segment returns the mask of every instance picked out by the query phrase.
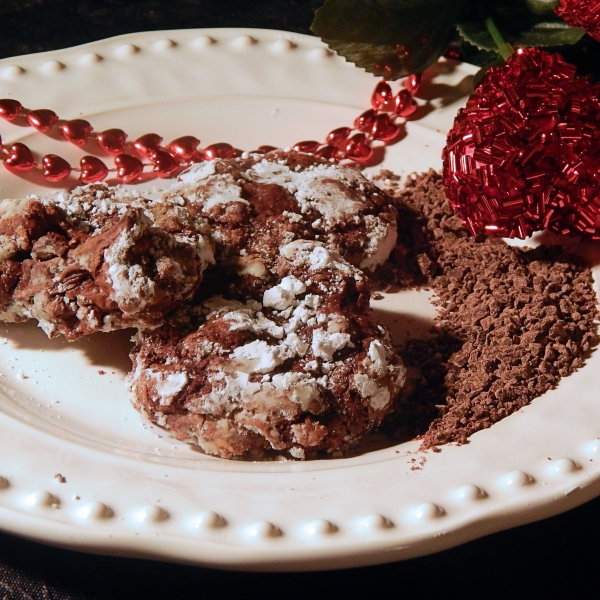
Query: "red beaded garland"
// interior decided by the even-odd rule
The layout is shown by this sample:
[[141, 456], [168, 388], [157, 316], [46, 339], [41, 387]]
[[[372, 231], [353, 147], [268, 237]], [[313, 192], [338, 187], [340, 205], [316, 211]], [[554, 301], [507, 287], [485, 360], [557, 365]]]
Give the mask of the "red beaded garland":
[[[44, 133], [49, 132], [56, 123], [66, 140], [80, 147], [86, 146], [91, 134], [102, 151], [113, 156], [117, 180], [121, 183], [132, 183], [141, 177], [145, 166], [143, 162], [125, 151], [131, 147], [141, 156], [149, 160], [154, 174], [159, 177], [168, 177], [190, 164], [200, 161], [241, 156], [241, 151], [224, 142], [211, 144], [203, 149], [199, 148], [200, 140], [190, 135], [177, 138], [164, 147], [162, 137], [154, 132], [142, 135], [129, 146], [125, 131], [115, 128], [95, 133], [91, 124], [85, 118], [60, 121], [57, 114], [49, 109], [27, 110], [15, 99], [2, 99], [0, 103], [0, 116], [8, 120], [13, 120], [22, 115], [33, 128]], [[399, 135], [400, 125], [397, 121], [395, 98], [387, 81], [380, 81], [376, 86], [372, 96], [372, 108], [361, 114], [355, 121], [352, 127], [339, 127], [328, 134], [324, 143], [313, 140], [305, 140], [293, 145], [296, 150], [313, 153], [322, 158], [335, 161], [346, 159], [366, 165], [373, 156], [372, 141], [390, 142]], [[27, 146], [18, 143], [12, 145], [4, 159], [5, 166], [15, 171], [25, 171], [37, 167], [35, 159]], [[48, 154], [41, 159], [42, 176], [49, 181], [56, 182], [66, 178], [74, 170], [67, 161], [55, 154]], [[88, 154], [80, 160], [80, 180], [85, 183], [101, 181], [107, 177], [109, 169], [102, 160]], [[412, 96], [406, 90], [402, 90], [403, 107], [411, 105]], [[411, 89], [416, 89], [420, 76], [405, 84]], [[276, 147], [263, 145], [258, 148], [258, 152], [269, 152]], [[3, 143], [0, 137], [0, 152]]]
[[490, 69], [468, 101], [466, 108], [459, 111], [443, 152], [443, 177], [450, 204], [473, 234], [480, 233], [495, 236], [524, 238], [539, 229], [548, 228], [560, 234], [580, 233], [600, 240], [600, 87], [577, 75], [575, 68], [560, 57], [534, 48], [518, 49], [504, 66]]

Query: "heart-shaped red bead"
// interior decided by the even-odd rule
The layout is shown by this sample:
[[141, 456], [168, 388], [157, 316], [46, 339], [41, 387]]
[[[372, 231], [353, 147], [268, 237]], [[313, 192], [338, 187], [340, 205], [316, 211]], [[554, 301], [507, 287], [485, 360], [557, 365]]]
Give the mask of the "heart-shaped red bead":
[[125, 154], [120, 154], [113, 159], [117, 168], [117, 180], [121, 183], [126, 184], [132, 182], [140, 176], [143, 170], [143, 164], [139, 159], [133, 156]]
[[273, 146], [267, 145], [262, 145], [258, 147], [256, 151], [260, 153], [267, 153], [276, 150], [277, 148]]
[[89, 134], [93, 129], [90, 123], [83, 119], [75, 119], [73, 120], [66, 121], [60, 125], [62, 131], [65, 138], [72, 143], [78, 146], [84, 146], [88, 140]]
[[29, 124], [37, 130], [44, 133], [49, 131], [58, 119], [57, 113], [49, 109], [37, 109], [29, 112], [26, 117]]
[[386, 114], [378, 114], [375, 118], [371, 131], [374, 139], [385, 141], [385, 142], [390, 141], [396, 137], [400, 131], [400, 127], [392, 123]]
[[159, 149], [162, 142], [163, 138], [157, 134], [153, 133], [147, 133], [136, 139], [133, 145], [137, 152], [145, 158], [150, 158], [151, 154]]
[[25, 145], [21, 143], [15, 143], [10, 148], [8, 157], [4, 160], [4, 164], [9, 168], [16, 171], [25, 171], [33, 169], [36, 165], [34, 157], [30, 149]]
[[374, 124], [376, 116], [376, 112], [372, 109], [369, 109], [357, 117], [354, 122], [354, 128], [364, 132], [369, 132], [372, 128]]
[[189, 161], [197, 155], [197, 150], [200, 140], [193, 136], [183, 136], [172, 141], [168, 147], [171, 154], [183, 160]]
[[339, 153], [339, 149], [335, 146], [330, 145], [326, 145], [319, 149], [315, 152], [316, 156], [329, 160], [330, 159], [336, 159]]
[[208, 146], [203, 150], [204, 154], [205, 160], [212, 160], [216, 158], [233, 158], [240, 155], [240, 151], [236, 149], [228, 143], [222, 143], [215, 143]]
[[0, 99], [0, 116], [7, 120], [13, 120], [20, 114], [23, 109], [21, 103], [16, 100], [12, 99]]
[[357, 162], [363, 163], [369, 161], [373, 154], [373, 151], [368, 144], [366, 136], [363, 134], [357, 134], [350, 138], [345, 148], [345, 153], [346, 157]]
[[405, 118], [410, 116], [417, 110], [418, 106], [412, 95], [409, 91], [405, 89], [400, 91], [394, 99], [394, 112], [398, 115]]
[[159, 177], [167, 178], [180, 167], [180, 163], [174, 156], [163, 150], [156, 150], [149, 156], [153, 164], [153, 172]]
[[51, 182], [57, 182], [67, 177], [71, 172], [71, 167], [67, 161], [58, 155], [49, 154], [42, 157], [43, 171], [43, 177]]
[[108, 174], [108, 167], [98, 158], [93, 156], [87, 155], [80, 160], [80, 166], [81, 170], [80, 179], [85, 183], [93, 183], [104, 180]]
[[409, 92], [413, 94], [417, 92], [420, 86], [422, 78], [422, 73], [416, 73], [410, 75], [404, 80], [403, 85]]
[[390, 85], [385, 81], [380, 81], [376, 86], [373, 92], [371, 99], [371, 104], [373, 109], [377, 110], [392, 100], [393, 95]]
[[336, 146], [340, 145], [345, 143], [352, 130], [348, 127], [341, 127], [332, 131], [327, 135], [326, 140], [328, 144]]
[[299, 152], [314, 153], [318, 149], [321, 144], [317, 141], [309, 140], [307, 141], [302, 141], [294, 145], [293, 149]]
[[96, 140], [101, 148], [107, 153], [113, 155], [117, 155], [122, 154], [127, 135], [122, 129], [114, 128], [96, 134]]

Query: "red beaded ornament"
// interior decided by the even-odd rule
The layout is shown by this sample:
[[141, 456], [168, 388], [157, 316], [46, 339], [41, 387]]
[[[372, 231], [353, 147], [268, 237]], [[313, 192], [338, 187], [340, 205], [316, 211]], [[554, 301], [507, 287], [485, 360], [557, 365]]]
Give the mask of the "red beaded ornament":
[[594, 0], [559, 0], [560, 4], [555, 10], [556, 14], [564, 19], [569, 25], [581, 28], [597, 41], [600, 41], [600, 1]]
[[[194, 136], [188, 135], [177, 138], [165, 146], [162, 137], [154, 132], [145, 134], [128, 143], [127, 134], [123, 129], [113, 128], [100, 132], [94, 132], [92, 125], [85, 119], [60, 120], [57, 114], [49, 109], [27, 110], [15, 99], [0, 99], [0, 116], [9, 121], [20, 120], [43, 133], [49, 133], [55, 125], [67, 141], [79, 147], [85, 147], [93, 139], [101, 151], [113, 158], [115, 169], [110, 169], [99, 157], [88, 155], [81, 158], [79, 168], [74, 168], [63, 158], [55, 154], [44, 155], [39, 167], [31, 150], [22, 143], [13, 144], [7, 151], [0, 146], [5, 166], [13, 172], [22, 172], [41, 167], [42, 176], [49, 182], [59, 182], [78, 170], [81, 183], [92, 183], [104, 180], [111, 171], [115, 172], [118, 183], [129, 184], [141, 179], [145, 166], [150, 167], [155, 177], [169, 177], [198, 161], [241, 156], [242, 151], [223, 141], [200, 148], [200, 140]], [[352, 127], [341, 127], [333, 130], [327, 135], [324, 143], [314, 140], [300, 141], [292, 147], [296, 150], [311, 153], [328, 160], [338, 161], [347, 159], [362, 164], [369, 163], [374, 153], [371, 144], [375, 141], [389, 143], [398, 138], [404, 120], [414, 112], [416, 104], [412, 95], [420, 84], [420, 75], [413, 75], [405, 81], [405, 88], [394, 95], [388, 82], [382, 80], [377, 84], [371, 98], [372, 108], [359, 115]], [[276, 148], [272, 146], [260, 146], [257, 151], [268, 152]], [[131, 152], [145, 159], [145, 163]]]
[[482, 233], [493, 236], [525, 238], [535, 231], [547, 228], [560, 234], [578, 233], [600, 240], [600, 120], [599, 87], [576, 75], [575, 67], [565, 62], [562, 57], [533, 48], [517, 50], [502, 67], [490, 69], [455, 120], [443, 152], [443, 178], [450, 204], [473, 234]]

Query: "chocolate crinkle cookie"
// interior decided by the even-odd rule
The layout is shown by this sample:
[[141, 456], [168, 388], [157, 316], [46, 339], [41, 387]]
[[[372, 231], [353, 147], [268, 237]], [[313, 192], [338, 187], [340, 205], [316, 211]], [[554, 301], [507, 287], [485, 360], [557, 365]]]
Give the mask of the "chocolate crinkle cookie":
[[[194, 224], [184, 216], [178, 220], [178, 206], [169, 207], [166, 201], [152, 205], [142, 198], [118, 197], [114, 188], [98, 184], [78, 188], [71, 193], [48, 199], [33, 197], [22, 200], [3, 200], [0, 204], [0, 320], [13, 322], [34, 318], [51, 338], [62, 333], [71, 341], [95, 331], [108, 331], [130, 327], [148, 327], [160, 324], [168, 313], [193, 296], [201, 281], [204, 270], [213, 260], [212, 243], [202, 230], [206, 223]], [[154, 222], [168, 217], [172, 226], [172, 233]]]
[[385, 262], [396, 243], [396, 209], [384, 192], [355, 169], [333, 163], [308, 154], [278, 150], [264, 154], [254, 153], [237, 158], [212, 160], [194, 165], [179, 176], [178, 180], [165, 194], [164, 199], [182, 204], [193, 216], [207, 221], [216, 248], [215, 253], [219, 274], [217, 280], [226, 272], [232, 289], [239, 285], [256, 287], [257, 291], [263, 291], [270, 282], [271, 267], [279, 252], [280, 247], [297, 239], [314, 240], [325, 244], [353, 265], [367, 271], [373, 271]]
[[249, 290], [244, 302], [216, 296], [178, 310], [162, 328], [140, 332], [131, 355], [134, 366], [128, 378], [134, 406], [155, 423], [170, 431], [178, 439], [199, 445], [205, 452], [223, 457], [260, 456], [267, 452], [287, 453], [296, 459], [323, 451], [329, 452], [349, 446], [378, 424], [388, 414], [405, 381], [405, 367], [391, 345], [387, 331], [373, 320], [369, 307], [370, 286], [365, 275], [320, 242], [299, 240], [283, 245], [270, 268], [275, 283], [258, 296]]

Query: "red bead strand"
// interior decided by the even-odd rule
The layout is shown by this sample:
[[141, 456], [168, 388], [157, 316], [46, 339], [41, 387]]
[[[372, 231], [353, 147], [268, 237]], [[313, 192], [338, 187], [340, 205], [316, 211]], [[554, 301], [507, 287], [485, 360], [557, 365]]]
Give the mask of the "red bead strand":
[[[190, 135], [182, 136], [163, 146], [163, 138], [155, 133], [144, 134], [131, 143], [127, 142], [127, 134], [123, 129], [113, 128], [96, 133], [86, 119], [59, 120], [58, 114], [49, 109], [26, 110], [16, 99], [0, 99], [0, 117], [11, 121], [23, 116], [30, 126], [43, 133], [49, 133], [56, 124], [66, 140], [80, 147], [86, 146], [91, 137], [102, 151], [112, 157], [115, 167], [111, 169], [98, 157], [87, 155], [81, 158], [79, 169], [74, 168], [63, 158], [54, 154], [45, 155], [38, 165], [30, 149], [22, 143], [15, 143], [8, 150], [3, 149], [0, 137], [0, 152], [4, 153], [3, 161], [7, 168], [16, 172], [39, 168], [47, 181], [56, 182], [63, 180], [76, 170], [81, 182], [90, 183], [104, 180], [111, 171], [116, 173], [118, 183], [128, 184], [140, 179], [147, 165], [156, 177], [166, 178], [196, 162], [218, 158], [233, 158], [241, 155], [242, 151], [225, 142], [214, 143], [202, 149], [198, 138]], [[415, 113], [417, 106], [412, 94], [417, 91], [421, 81], [421, 74], [414, 74], [404, 81], [404, 88], [394, 95], [390, 84], [384, 80], [377, 83], [371, 98], [372, 107], [358, 116], [351, 127], [339, 127], [328, 133], [324, 142], [305, 140], [293, 145], [295, 150], [314, 154], [327, 160], [349, 160], [366, 165], [373, 157], [373, 142], [390, 143], [399, 137], [403, 121]], [[276, 148], [272, 146], [262, 145], [256, 151], [266, 153]], [[147, 163], [128, 153], [128, 149], [134, 150]]]

